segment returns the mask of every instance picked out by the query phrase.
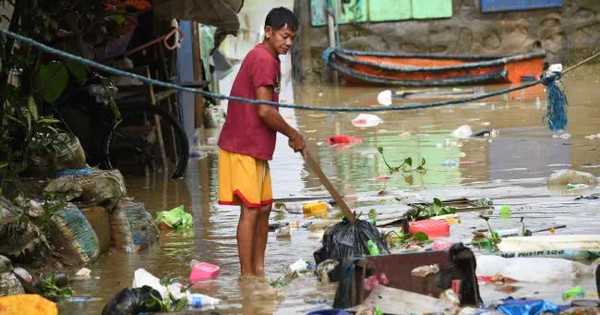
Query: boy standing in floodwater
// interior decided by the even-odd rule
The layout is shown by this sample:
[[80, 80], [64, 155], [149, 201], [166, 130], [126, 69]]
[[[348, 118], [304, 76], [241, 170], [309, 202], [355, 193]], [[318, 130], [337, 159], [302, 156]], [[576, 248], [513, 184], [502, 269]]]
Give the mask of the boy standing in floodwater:
[[[241, 211], [237, 229], [238, 252], [241, 268], [241, 276], [264, 275], [264, 261], [268, 232], [268, 222], [272, 204], [272, 195], [271, 180], [268, 161], [272, 159], [275, 146], [277, 131], [288, 137], [288, 144], [296, 152], [304, 152], [305, 142], [301, 134], [284, 120], [276, 107], [265, 105], [257, 105], [235, 101], [229, 101], [227, 116], [218, 142], [219, 150], [219, 205], [240, 205]], [[263, 41], [250, 51], [244, 60], [231, 90], [231, 96], [258, 100], [279, 102], [279, 95], [281, 84], [281, 75], [279, 55], [287, 53], [294, 43], [298, 26], [298, 21], [293, 12], [283, 7], [271, 9], [267, 16], [264, 28], [265, 35]]]

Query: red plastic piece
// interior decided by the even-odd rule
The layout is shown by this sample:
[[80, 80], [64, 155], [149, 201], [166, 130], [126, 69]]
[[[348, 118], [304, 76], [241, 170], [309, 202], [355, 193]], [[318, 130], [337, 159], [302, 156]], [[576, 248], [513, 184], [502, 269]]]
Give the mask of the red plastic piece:
[[347, 135], [336, 135], [330, 136], [327, 140], [328, 145], [332, 146], [335, 145], [346, 145], [355, 143], [359, 143], [363, 142], [363, 138], [354, 138]]
[[426, 234], [430, 239], [436, 238], [447, 237], [450, 235], [450, 225], [444, 221], [428, 219], [429, 220], [423, 220], [409, 223], [411, 233], [415, 233], [422, 232]]

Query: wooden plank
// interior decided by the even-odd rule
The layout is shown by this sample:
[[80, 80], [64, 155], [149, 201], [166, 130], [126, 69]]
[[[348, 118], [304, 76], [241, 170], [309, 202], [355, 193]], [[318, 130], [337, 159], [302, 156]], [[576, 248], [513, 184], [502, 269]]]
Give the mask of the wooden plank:
[[452, 7], [452, 0], [429, 0], [425, 1], [421, 0], [412, 0], [412, 15], [414, 19], [427, 19], [444, 18], [448, 18], [452, 17], [453, 12]]
[[369, 21], [374, 22], [388, 21], [407, 20], [412, 18], [412, 11], [411, 0], [369, 0], [368, 5]]
[[492, 12], [515, 11], [537, 9], [554, 8], [558, 8], [562, 7], [562, 0], [481, 0], [481, 4], [482, 12], [487, 13]]

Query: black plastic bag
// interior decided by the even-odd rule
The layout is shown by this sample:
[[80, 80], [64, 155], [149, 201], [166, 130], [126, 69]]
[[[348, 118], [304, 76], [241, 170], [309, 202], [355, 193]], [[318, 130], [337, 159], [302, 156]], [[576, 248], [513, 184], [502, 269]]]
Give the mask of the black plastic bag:
[[156, 303], [152, 304], [152, 307], [148, 307], [146, 302], [152, 300], [152, 295], [157, 298], [161, 299], [160, 293], [148, 286], [144, 286], [140, 288], [128, 288], [124, 289], [114, 296], [110, 302], [106, 304], [102, 311], [102, 315], [123, 315], [136, 314], [148, 312], [156, 312], [161, 310], [159, 305]]
[[345, 217], [343, 221], [333, 226], [325, 232], [322, 243], [323, 247], [314, 252], [313, 256], [317, 265], [323, 261], [329, 259], [333, 259], [339, 262], [335, 269], [328, 274], [331, 281], [335, 282], [339, 280], [342, 267], [347, 260], [353, 257], [360, 256], [365, 256], [369, 254], [367, 243], [370, 239], [376, 244], [381, 254], [390, 253], [383, 236], [377, 229], [375, 225], [363, 220], [356, 220], [354, 224], [350, 223]]

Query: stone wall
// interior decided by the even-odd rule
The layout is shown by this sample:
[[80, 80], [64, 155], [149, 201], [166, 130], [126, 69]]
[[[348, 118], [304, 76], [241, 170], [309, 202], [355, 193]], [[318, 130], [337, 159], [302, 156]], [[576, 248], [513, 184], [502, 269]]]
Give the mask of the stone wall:
[[[365, 50], [484, 55], [512, 54], [542, 49], [547, 51], [547, 61], [570, 64], [589, 56], [600, 49], [600, 0], [563, 0], [562, 8], [493, 13], [481, 13], [480, 0], [453, 0], [453, 17], [448, 19], [412, 20], [394, 22], [368, 23], [340, 26], [341, 43], [344, 48]], [[310, 0], [296, 0], [295, 12], [299, 15], [301, 26], [300, 38], [294, 52], [295, 56], [294, 60], [301, 60], [301, 71], [296, 69], [297, 78], [312, 81], [324, 78], [327, 71], [321, 56], [328, 43], [326, 27], [310, 27]]]

